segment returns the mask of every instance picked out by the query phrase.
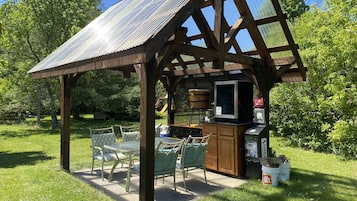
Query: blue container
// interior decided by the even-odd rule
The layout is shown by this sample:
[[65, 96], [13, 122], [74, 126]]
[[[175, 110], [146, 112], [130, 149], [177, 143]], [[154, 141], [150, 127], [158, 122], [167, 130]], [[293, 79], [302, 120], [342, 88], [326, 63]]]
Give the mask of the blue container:
[[160, 138], [169, 137], [170, 137], [170, 136], [169, 132], [168, 134], [160, 134]]

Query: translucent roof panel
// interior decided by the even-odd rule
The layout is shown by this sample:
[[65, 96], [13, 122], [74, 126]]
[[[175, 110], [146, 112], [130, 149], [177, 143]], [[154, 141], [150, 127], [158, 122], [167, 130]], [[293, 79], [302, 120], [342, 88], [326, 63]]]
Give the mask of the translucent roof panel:
[[236, 41], [237, 40], [240, 47], [243, 53], [244, 52], [249, 51], [256, 50], [256, 48], [252, 39], [247, 29], [243, 29], [239, 31], [236, 37]]
[[236, 22], [236, 20], [240, 18], [241, 17], [240, 14], [237, 9], [233, 1], [234, 0], [226, 0], [224, 3], [224, 15], [226, 18], [228, 25], [231, 26]]
[[139, 0], [123, 0], [108, 9], [84, 28], [29, 71], [31, 73], [56, 67], [75, 62], [85, 60], [119, 52], [143, 45], [147, 41], [156, 35], [175, 15], [179, 10], [187, 4], [190, 0], [157, 0], [153, 1]]
[[260, 32], [267, 47], [270, 48], [280, 46], [288, 45], [288, 43], [282, 28], [279, 22], [273, 22], [275, 23], [271, 23], [258, 26], [258, 28]]
[[269, 17], [277, 15], [271, 1], [269, 0], [253, 0], [251, 1], [247, 1], [248, 6], [255, 20], [256, 20]]

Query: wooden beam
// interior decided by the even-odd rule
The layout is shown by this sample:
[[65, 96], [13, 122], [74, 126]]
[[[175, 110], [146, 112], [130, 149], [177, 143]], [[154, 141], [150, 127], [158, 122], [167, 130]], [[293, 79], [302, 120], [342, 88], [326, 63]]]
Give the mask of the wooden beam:
[[295, 63], [296, 63], [296, 58], [292, 56], [290, 57], [286, 57], [274, 59], [269, 65], [270, 66], [285, 66], [289, 65], [290, 66]]
[[61, 92], [60, 90], [61, 98], [60, 104], [61, 112], [61, 140], [60, 159], [60, 163], [61, 169], [62, 169], [68, 172], [70, 171], [70, 111], [71, 107], [70, 100], [70, 93], [71, 89], [82, 74], [71, 74], [69, 75], [64, 75], [60, 76]]
[[[291, 50], [295, 48], [298, 49], [298, 45], [296, 44], [292, 44], [294, 45], [286, 45], [280, 46], [269, 48], [268, 49], [269, 52], [271, 53], [285, 51], [293, 51]], [[258, 51], [256, 50], [252, 50], [254, 51], [247, 51], [243, 53], [246, 55], [258, 55]]]
[[[242, 52], [242, 51], [236, 39], [236, 36], [238, 33], [239, 32], [235, 33], [235, 36], [232, 35], [231, 38], [233, 39], [229, 42], [225, 41], [225, 50], [227, 53], [230, 49], [232, 45], [236, 52], [236, 54], [241, 54]], [[224, 20], [224, 28], [225, 32], [229, 33], [231, 29], [231, 28], [226, 20]], [[248, 22], [248, 21], [244, 16], [244, 24], [245, 26]], [[243, 24], [239, 27], [238, 31], [243, 28]], [[238, 23], [240, 22], [235, 22]]]
[[213, 2], [212, 1], [214, 0], [206, 0], [201, 4], [201, 8], [206, 8], [204, 7], [212, 6]]
[[192, 9], [195, 8], [199, 9], [204, 0], [193, 0], [195, 1], [190, 1], [176, 13], [175, 14], [176, 17], [172, 18], [165, 26], [165, 28], [161, 30], [149, 41], [148, 41], [145, 49], [146, 61], [147, 62], [156, 56], [156, 53], [162, 48], [172, 35], [174, 35], [177, 29], [177, 25], [182, 25], [189, 16], [196, 10]]
[[274, 84], [277, 80], [278, 79], [276, 73], [272, 69], [267, 66], [263, 66], [267, 64], [259, 62], [255, 62], [253, 66], [253, 71], [257, 81], [258, 87], [262, 92], [265, 91], [266, 93], [270, 93], [269, 92], [274, 85]]
[[224, 1], [222, 0], [216, 0], [213, 2], [213, 6], [215, 11], [214, 24], [214, 28], [213, 32], [215, 37], [218, 42], [218, 46], [216, 50], [218, 54], [218, 58], [214, 60], [213, 61], [213, 68], [223, 68], [224, 66], [224, 55], [226, 51], [225, 52], [224, 33]]
[[267, 47], [260, 33], [256, 23], [247, 3], [246, 0], [234, 0], [235, 3], [238, 9], [241, 16], [245, 16], [249, 20], [249, 24], [247, 25], [247, 29], [254, 43], [259, 55], [261, 59], [268, 62], [272, 59], [270, 55]]
[[202, 12], [200, 11], [202, 10], [197, 10], [193, 13], [192, 17], [196, 23], [201, 33], [201, 34], [205, 40], [206, 46], [210, 48], [217, 48], [218, 44], [218, 42], [209, 25]]
[[[177, 49], [177, 52], [182, 53], [180, 54], [188, 55], [192, 56], [196, 58], [202, 58], [214, 60], [219, 58], [219, 56], [216, 50], [215, 49], [211, 49], [184, 44], [180, 44]], [[223, 54], [224, 61], [239, 63], [245, 65], [252, 65], [253, 63], [253, 58], [247, 56], [236, 54], [228, 53]]]
[[236, 22], [230, 29], [227, 34], [227, 35], [224, 40], [225, 44], [229, 46], [232, 44], [232, 41], [235, 41], [235, 38], [237, 34], [248, 22], [247, 18], [244, 17], [246, 16], [241, 16]]
[[181, 27], [175, 34], [175, 38], [174, 40], [167, 43], [166, 44], [159, 52], [157, 59], [156, 59], [158, 67], [157, 74], [157, 79], [158, 79], [162, 76], [160, 76], [163, 70], [168, 64], [171, 61], [176, 57], [179, 56], [176, 54], [176, 50], [178, 47], [180, 42], [184, 41], [184, 40], [186, 37], [187, 32], [187, 28], [185, 28]]
[[82, 73], [95, 70], [110, 69], [115, 68], [126, 67], [133, 64], [142, 63], [146, 61], [146, 56], [143, 52], [145, 51], [142, 46], [138, 47], [121, 52], [90, 59], [72, 63], [57, 67], [53, 69], [32, 73], [32, 78], [37, 79], [63, 75], [66, 74], [71, 74]]
[[216, 59], [218, 58], [217, 51], [214, 49], [207, 48], [195, 46], [184, 44], [180, 44], [177, 48], [177, 50], [176, 51], [181, 54], [193, 56], [203, 58]]
[[241, 64], [227, 64], [229, 65], [225, 65], [223, 69], [215, 69], [210, 66], [195, 69], [191, 69], [179, 70], [171, 71], [171, 76], [188, 76], [200, 74], [208, 74], [215, 73], [232, 71], [239, 70], [247, 69], [251, 69], [251, 66], [249, 66]]
[[230, 62], [238, 63], [240, 64], [247, 65], [251, 65], [249, 66], [253, 65], [253, 60], [258, 60], [251, 57], [246, 56], [237, 54], [227, 53], [224, 57], [225, 61]]
[[300, 72], [303, 80], [306, 80], [306, 68], [304, 68], [303, 64], [298, 51], [293, 38], [286, 21], [286, 14], [285, 16], [282, 12], [282, 9], [278, 0], [272, 0], [272, 3], [276, 11], [277, 15], [280, 20], [280, 23], [282, 27], [284, 33], [290, 46], [292, 46], [292, 50], [293, 54], [296, 59], [296, 62]]
[[60, 159], [60, 163], [61, 169], [62, 169], [68, 172], [70, 171], [70, 86], [69, 81], [68, 79], [69, 75], [64, 75], [60, 77], [61, 85], [61, 140]]
[[140, 76], [141, 97], [140, 102], [140, 175], [139, 198], [140, 201], [154, 200], [154, 172], [155, 132], [155, 90], [157, 65], [155, 59], [153, 59], [148, 62], [144, 64], [138, 64], [136, 68]]
[[272, 16], [265, 18], [259, 19], [254, 22], [258, 25], [260, 25], [267, 24], [275, 22], [279, 22], [281, 19], [281, 17], [285, 19], [287, 19], [287, 15], [285, 14], [281, 14], [283, 15], [279, 17], [277, 16]]

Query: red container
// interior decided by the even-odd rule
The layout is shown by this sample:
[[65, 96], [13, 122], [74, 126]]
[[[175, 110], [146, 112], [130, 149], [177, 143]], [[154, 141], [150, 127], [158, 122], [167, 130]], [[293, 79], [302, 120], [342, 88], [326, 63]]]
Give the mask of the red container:
[[264, 99], [262, 97], [254, 99], [254, 107], [257, 108], [264, 108]]

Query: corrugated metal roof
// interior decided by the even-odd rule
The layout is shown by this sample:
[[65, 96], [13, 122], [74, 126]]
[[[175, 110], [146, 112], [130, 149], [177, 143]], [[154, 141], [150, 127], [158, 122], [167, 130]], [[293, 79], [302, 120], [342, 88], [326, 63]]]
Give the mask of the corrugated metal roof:
[[45, 70], [72, 63], [119, 52], [143, 45], [147, 41], [157, 34], [175, 15], [179, 10], [187, 4], [190, 0], [123, 0], [108, 9], [79, 32], [31, 69], [29, 73]]

